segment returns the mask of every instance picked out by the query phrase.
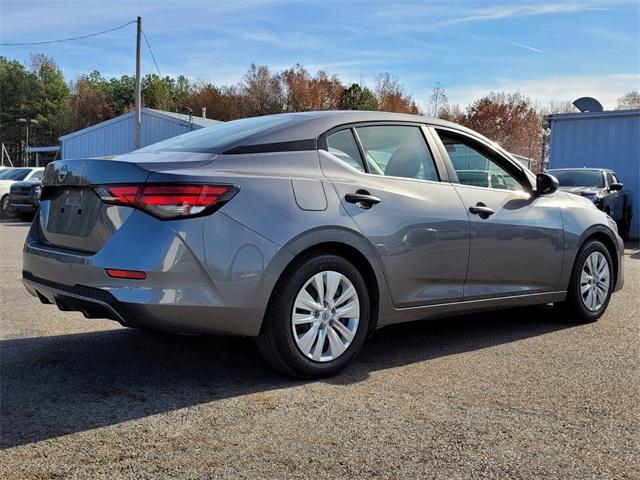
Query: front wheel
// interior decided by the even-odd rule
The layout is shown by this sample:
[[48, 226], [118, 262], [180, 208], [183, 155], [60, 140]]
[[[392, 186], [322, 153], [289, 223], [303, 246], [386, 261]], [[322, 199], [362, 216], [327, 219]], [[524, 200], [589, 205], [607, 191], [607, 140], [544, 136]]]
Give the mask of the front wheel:
[[13, 217], [14, 213], [13, 209], [9, 203], [9, 195], [7, 194], [0, 199], [0, 218], [9, 218]]
[[283, 276], [276, 287], [258, 341], [258, 346], [265, 359], [274, 367], [282, 372], [303, 378], [315, 378], [333, 375], [343, 368], [357, 355], [365, 340], [369, 326], [370, 300], [365, 281], [355, 266], [343, 257], [331, 254], [318, 254], [302, 260]]
[[573, 268], [566, 300], [559, 305], [572, 319], [581, 322], [594, 322], [605, 312], [610, 300], [614, 285], [614, 275], [611, 256], [605, 246], [597, 240], [590, 240], [585, 243], [578, 254]]

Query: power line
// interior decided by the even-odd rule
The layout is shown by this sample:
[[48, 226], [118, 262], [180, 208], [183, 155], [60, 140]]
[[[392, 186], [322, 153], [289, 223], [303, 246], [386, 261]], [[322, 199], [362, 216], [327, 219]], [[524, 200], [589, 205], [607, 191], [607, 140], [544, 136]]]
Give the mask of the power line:
[[60, 43], [70, 41], [74, 41], [97, 36], [121, 29], [131, 24], [136, 23], [136, 20], [133, 20], [122, 25], [109, 29], [93, 33], [80, 36], [66, 38], [54, 40], [46, 41], [31, 42], [9, 43], [0, 43], [1, 46], [19, 46], [40, 45], [45, 44]]
[[154, 54], [152, 50], [149, 42], [145, 32], [144, 33], [144, 29], [142, 32], [145, 40], [145, 42], [148, 48], [156, 68], [160, 77], [162, 77], [159, 67]]

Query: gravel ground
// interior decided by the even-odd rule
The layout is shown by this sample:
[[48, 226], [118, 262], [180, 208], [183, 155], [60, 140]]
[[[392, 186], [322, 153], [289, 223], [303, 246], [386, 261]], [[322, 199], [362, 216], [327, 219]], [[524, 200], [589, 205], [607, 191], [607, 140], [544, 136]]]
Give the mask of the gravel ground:
[[596, 324], [576, 325], [545, 307], [452, 318], [383, 329], [376, 333], [353, 366], [333, 379], [315, 382], [296, 382], [271, 371], [259, 357], [252, 340], [220, 337], [190, 337], [148, 333], [121, 328], [114, 322], [84, 319], [79, 313], [63, 313], [30, 297], [20, 284], [20, 250], [27, 228], [25, 224], [0, 222], [1, 428], [0, 479], [70, 478], [74, 479], [211, 478], [536, 478], [640, 478], [639, 336], [640, 249], [626, 250], [626, 288], [614, 297], [606, 315]]

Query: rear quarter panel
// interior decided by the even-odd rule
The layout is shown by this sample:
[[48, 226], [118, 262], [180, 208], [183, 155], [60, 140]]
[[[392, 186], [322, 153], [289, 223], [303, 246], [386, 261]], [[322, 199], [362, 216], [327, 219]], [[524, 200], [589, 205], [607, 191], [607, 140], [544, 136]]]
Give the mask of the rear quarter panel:
[[[385, 318], [393, 314], [386, 283], [374, 251], [342, 206], [333, 186], [320, 171], [317, 151], [237, 155], [220, 155], [209, 166], [152, 173], [147, 181], [207, 181], [237, 185], [239, 190], [232, 200], [205, 220], [201, 241], [194, 233], [182, 232], [192, 239], [187, 242], [204, 262], [207, 272], [225, 300], [231, 305], [247, 305], [262, 317], [275, 284], [291, 261], [301, 252], [322, 243], [335, 242], [354, 247], [368, 259], [376, 276], [380, 293], [380, 309], [385, 311]], [[251, 327], [257, 335], [259, 326]]]

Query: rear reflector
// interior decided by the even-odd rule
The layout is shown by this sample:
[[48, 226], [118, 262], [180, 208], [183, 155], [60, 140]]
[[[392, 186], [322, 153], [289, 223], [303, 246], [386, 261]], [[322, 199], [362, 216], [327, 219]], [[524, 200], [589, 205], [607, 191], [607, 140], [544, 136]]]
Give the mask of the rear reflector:
[[131, 206], [145, 211], [161, 219], [172, 219], [193, 216], [210, 213], [217, 209], [237, 193], [238, 189], [230, 185], [174, 184], [145, 184], [141, 185], [107, 185], [95, 187], [95, 191], [105, 203]]
[[146, 279], [146, 273], [142, 271], [127, 270], [119, 269], [105, 269], [108, 276], [113, 278], [134, 279], [138, 280], [142, 280]]

